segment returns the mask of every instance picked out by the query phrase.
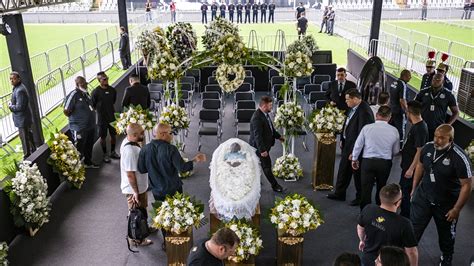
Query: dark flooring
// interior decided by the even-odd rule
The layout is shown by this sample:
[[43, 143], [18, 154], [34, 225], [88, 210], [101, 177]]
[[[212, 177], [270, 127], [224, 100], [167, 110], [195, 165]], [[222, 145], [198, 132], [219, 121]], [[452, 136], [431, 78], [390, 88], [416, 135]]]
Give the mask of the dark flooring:
[[[43, 226], [34, 238], [23, 235], [17, 237], [10, 246], [9, 258], [12, 265], [166, 265], [166, 254], [161, 250], [162, 234], [154, 234], [151, 238], [155, 243], [150, 246], [141, 248], [139, 253], [133, 254], [128, 251], [125, 239], [127, 207], [125, 199], [120, 190], [119, 161], [114, 161], [110, 164], [104, 164], [101, 168], [87, 171], [87, 180], [81, 190], [70, 190], [63, 184], [54, 195], [50, 222]], [[261, 230], [264, 248], [257, 259], [257, 265], [276, 265], [276, 231], [267, 218], [268, 211], [272, 206], [275, 199], [289, 193], [299, 193], [307, 197], [319, 207], [325, 218], [325, 223], [317, 230], [308, 232], [305, 236], [303, 265], [331, 265], [336, 256], [343, 252], [358, 252], [358, 240], [356, 229], [359, 207], [349, 207], [347, 202], [336, 202], [326, 199], [327, 192], [313, 191], [310, 184], [314, 141], [311, 135], [307, 141], [309, 152], [304, 151], [301, 144], [301, 139], [297, 139], [296, 152], [304, 169], [304, 178], [296, 182], [280, 182], [287, 190], [285, 194], [274, 193], [266, 179], [262, 177], [263, 184], [261, 194], [262, 217]], [[470, 257], [474, 254], [474, 197], [471, 197], [461, 214], [457, 231], [454, 261], [453, 265], [468, 265]], [[195, 196], [206, 204], [209, 199], [210, 189], [208, 184], [209, 172], [209, 161], [213, 151], [219, 145], [215, 137], [204, 137], [202, 151], [208, 155], [208, 162], [196, 165], [194, 175], [184, 181], [184, 191]], [[432, 221], [426, 231], [419, 246], [420, 261], [419, 265], [435, 265], [440, 255], [436, 230]], [[197, 152], [197, 112], [195, 112], [186, 144], [185, 152], [191, 157]], [[228, 98], [224, 120], [224, 140], [234, 136], [234, 128], [232, 124], [232, 99]], [[400, 171], [398, 165], [400, 159], [396, 157], [389, 182], [398, 182]], [[194, 231], [194, 240], [208, 236], [209, 224]], [[282, 152], [281, 145], [277, 143], [270, 153], [274, 161]], [[348, 192], [348, 201], [354, 196], [354, 189], [352, 183]], [[100, 158], [102, 153], [96, 148], [95, 157]], [[340, 154], [336, 160], [336, 173]], [[206, 206], [206, 216], [210, 212]]]

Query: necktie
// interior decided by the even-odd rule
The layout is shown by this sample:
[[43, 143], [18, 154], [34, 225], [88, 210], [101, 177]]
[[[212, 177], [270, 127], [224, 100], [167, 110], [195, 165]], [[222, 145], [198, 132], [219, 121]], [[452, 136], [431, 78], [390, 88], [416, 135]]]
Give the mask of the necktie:
[[269, 113], [265, 113], [265, 115], [266, 117], [271, 130], [272, 132], [273, 130], [273, 126], [270, 118], [268, 114]]
[[352, 108], [348, 115], [347, 119], [346, 120], [343, 133], [343, 137], [346, 138], [346, 130], [347, 126], [349, 123], [351, 118], [355, 111], [355, 110], [356, 109]]
[[339, 90], [338, 88], [339, 93], [341, 93], [343, 89], [343, 84], [341, 83], [339, 83]]

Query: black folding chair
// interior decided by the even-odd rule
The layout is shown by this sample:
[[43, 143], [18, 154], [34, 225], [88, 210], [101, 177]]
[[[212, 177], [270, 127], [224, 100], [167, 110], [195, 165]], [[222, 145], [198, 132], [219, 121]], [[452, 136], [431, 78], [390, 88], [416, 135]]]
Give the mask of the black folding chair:
[[236, 129], [235, 136], [237, 137], [240, 135], [250, 135], [250, 122], [253, 115], [255, 111], [255, 109], [239, 109], [237, 110], [236, 111]]
[[317, 74], [313, 75], [312, 79], [312, 83], [315, 84], [322, 84], [322, 82], [329, 81], [331, 81], [331, 76], [327, 75], [324, 75]]
[[199, 118], [198, 141], [198, 152], [201, 148], [201, 136], [216, 136], [219, 143], [220, 143], [222, 133], [221, 124], [221, 115], [219, 110], [212, 110], [202, 109], [199, 113]]

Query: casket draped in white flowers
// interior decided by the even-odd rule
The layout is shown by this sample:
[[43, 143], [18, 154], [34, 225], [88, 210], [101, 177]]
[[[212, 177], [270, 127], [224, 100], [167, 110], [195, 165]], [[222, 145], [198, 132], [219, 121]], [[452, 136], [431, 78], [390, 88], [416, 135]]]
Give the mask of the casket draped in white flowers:
[[[261, 173], [259, 160], [256, 154], [256, 150], [243, 140], [236, 138], [232, 138], [221, 144], [214, 152], [210, 166], [210, 180], [211, 194], [210, 207], [215, 209], [219, 219], [228, 221], [235, 217], [239, 219], [250, 219], [254, 214], [260, 198], [260, 177]], [[235, 143], [239, 144], [241, 149], [239, 156], [228, 156], [231, 152], [231, 145]], [[234, 167], [229, 165], [237, 162], [241, 165]]]

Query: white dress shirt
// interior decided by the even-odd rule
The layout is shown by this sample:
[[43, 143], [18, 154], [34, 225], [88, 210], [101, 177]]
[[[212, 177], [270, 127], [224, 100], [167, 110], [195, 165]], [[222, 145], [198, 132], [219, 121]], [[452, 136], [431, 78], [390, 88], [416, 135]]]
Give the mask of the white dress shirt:
[[392, 160], [393, 156], [400, 152], [400, 142], [398, 130], [396, 128], [384, 121], [377, 120], [372, 124], [365, 125], [362, 129], [357, 139], [352, 152], [353, 160], [357, 160], [363, 148], [362, 158], [374, 158]]

